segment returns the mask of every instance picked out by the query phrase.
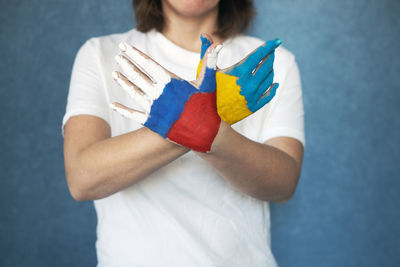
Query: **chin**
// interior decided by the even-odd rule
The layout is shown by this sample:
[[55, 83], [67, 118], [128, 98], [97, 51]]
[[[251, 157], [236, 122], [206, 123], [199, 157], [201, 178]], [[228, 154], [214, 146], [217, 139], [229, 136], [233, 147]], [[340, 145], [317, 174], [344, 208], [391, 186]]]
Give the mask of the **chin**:
[[161, 0], [170, 7], [176, 12], [184, 16], [193, 16], [191, 17], [201, 16], [213, 10], [217, 7], [220, 0]]

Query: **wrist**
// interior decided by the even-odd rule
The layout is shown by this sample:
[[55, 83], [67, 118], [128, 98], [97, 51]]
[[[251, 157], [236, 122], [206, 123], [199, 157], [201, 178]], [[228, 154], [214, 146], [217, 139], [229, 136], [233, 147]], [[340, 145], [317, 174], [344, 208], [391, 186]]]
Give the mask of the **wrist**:
[[230, 126], [230, 125], [225, 122], [222, 119], [216, 136], [215, 137], [210, 150], [208, 154], [215, 154], [222, 150], [228, 145], [229, 145], [229, 137], [232, 133], [234, 131]]

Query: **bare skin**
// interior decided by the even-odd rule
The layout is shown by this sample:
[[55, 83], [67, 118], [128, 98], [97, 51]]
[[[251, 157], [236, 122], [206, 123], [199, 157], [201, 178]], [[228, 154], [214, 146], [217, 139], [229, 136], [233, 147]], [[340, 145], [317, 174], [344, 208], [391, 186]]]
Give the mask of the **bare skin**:
[[199, 36], [203, 33], [209, 33], [213, 39], [215, 43], [221, 43], [223, 40], [213, 33], [216, 31], [216, 23], [218, 16], [218, 0], [208, 0], [204, 1], [200, 0], [195, 1], [189, 0], [163, 0], [162, 4], [164, 15], [166, 19], [164, 28], [162, 32], [167, 38], [179, 46], [193, 52], [200, 52], [201, 46], [199, 43]]
[[130, 186], [159, 168], [169, 163], [187, 152], [186, 148], [179, 146], [167, 141], [157, 134], [144, 127], [138, 130], [115, 137], [110, 138], [111, 134], [111, 130], [107, 122], [97, 117], [88, 115], [78, 115], [70, 118], [64, 128], [64, 152], [66, 175], [68, 184], [72, 197], [79, 201], [100, 199], [122, 190]]
[[[103, 198], [131, 186], [151, 173], [186, 153], [188, 149], [172, 143], [164, 139], [157, 134], [144, 127], [135, 131], [111, 138], [111, 129], [105, 121], [97, 117], [88, 115], [78, 115], [69, 119], [64, 128], [64, 152], [66, 176], [71, 195], [78, 201], [91, 200]], [[260, 200], [282, 202], [289, 200], [295, 191], [300, 174], [303, 154], [303, 148], [301, 143], [295, 139], [284, 137], [273, 138], [264, 144], [252, 141], [236, 132], [228, 125], [222, 122], [209, 154], [199, 153], [204, 160], [214, 167], [233, 185], [239, 190]], [[169, 13], [168, 8], [163, 9], [168, 22], [164, 33], [170, 40], [186, 49], [199, 52], [201, 47], [198, 37], [201, 32], [214, 32], [216, 26], [217, 0], [199, 1], [195, 8], [189, 5], [186, 11], [181, 8], [186, 6], [180, 2], [189, 2], [185, 0], [162, 0], [163, 6], [176, 7]], [[191, 14], [194, 23], [175, 23], [181, 19], [191, 22], [187, 12]], [[190, 29], [199, 28], [199, 33], [191, 33]], [[218, 37], [213, 36], [214, 40], [219, 41]], [[197, 11], [198, 17], [192, 14]], [[186, 33], [188, 38], [182, 38]]]

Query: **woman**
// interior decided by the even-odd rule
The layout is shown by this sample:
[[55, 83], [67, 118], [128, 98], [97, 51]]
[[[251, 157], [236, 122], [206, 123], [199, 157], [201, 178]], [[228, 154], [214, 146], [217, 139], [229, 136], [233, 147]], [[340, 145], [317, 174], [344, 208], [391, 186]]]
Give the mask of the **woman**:
[[[116, 34], [88, 40], [78, 52], [73, 69], [66, 113], [63, 121], [66, 176], [71, 194], [78, 201], [93, 199], [98, 217], [96, 248], [99, 266], [277, 266], [270, 248], [269, 217], [269, 201], [284, 202], [291, 198], [295, 190], [301, 169], [304, 140], [302, 95], [298, 69], [293, 55], [282, 47], [275, 49], [274, 81], [280, 84], [273, 100], [254, 113], [232, 126], [221, 120], [207, 153], [197, 152], [164, 138], [156, 132], [109, 109], [109, 103], [115, 102], [134, 110], [142, 110], [141, 106], [112, 79], [111, 71], [119, 70], [113, 78], [117, 80], [125, 75], [113, 58], [122, 52], [117, 48], [121, 42], [138, 49], [163, 67], [170, 75], [174, 74], [186, 81], [195, 80], [201, 47], [199, 37], [201, 33], [210, 33], [214, 42], [224, 44], [218, 55], [218, 68], [230, 67], [243, 59], [264, 42], [258, 39], [238, 34], [249, 20], [253, 1], [183, 0], [162, 0], [158, 1], [134, 1], [138, 28], [122, 34]], [[214, 43], [207, 52], [217, 48]], [[201, 73], [197, 81], [204, 80]], [[259, 68], [264, 64], [261, 57]], [[122, 53], [128, 48], [123, 45]]]

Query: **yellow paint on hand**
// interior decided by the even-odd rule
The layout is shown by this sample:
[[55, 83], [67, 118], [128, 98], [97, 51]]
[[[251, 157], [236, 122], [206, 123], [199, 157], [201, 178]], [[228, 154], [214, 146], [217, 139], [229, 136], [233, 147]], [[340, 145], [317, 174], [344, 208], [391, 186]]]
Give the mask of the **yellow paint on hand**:
[[217, 110], [219, 115], [224, 121], [230, 125], [235, 123], [252, 114], [252, 113], [247, 107], [247, 102], [244, 96], [240, 94], [241, 88], [236, 82], [238, 78], [234, 76], [219, 72], [216, 73], [217, 91]]
[[203, 60], [201, 58], [200, 60], [197, 68], [196, 77], [197, 79], [200, 74], [201, 69]]
[[[247, 102], [244, 96], [240, 94], [241, 88], [236, 82], [238, 78], [234, 76], [219, 72], [216, 72], [217, 94], [217, 109], [218, 113], [222, 120], [231, 125], [239, 121], [252, 114], [252, 113], [247, 107]], [[201, 59], [197, 68], [196, 78], [200, 73], [203, 60]]]

